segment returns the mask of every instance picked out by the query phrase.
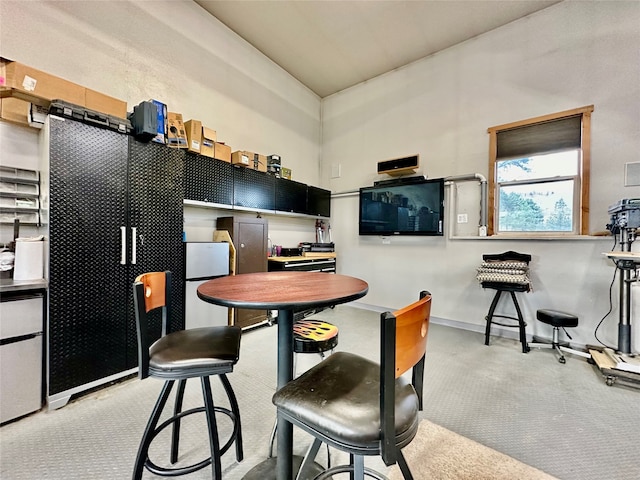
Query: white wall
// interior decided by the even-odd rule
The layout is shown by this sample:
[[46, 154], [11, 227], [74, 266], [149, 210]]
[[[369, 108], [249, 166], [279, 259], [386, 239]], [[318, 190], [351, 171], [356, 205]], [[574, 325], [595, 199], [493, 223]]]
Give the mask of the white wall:
[[[607, 207], [621, 198], [640, 197], [640, 187], [624, 187], [624, 163], [637, 161], [640, 148], [640, 2], [564, 2], [385, 75], [323, 99], [322, 176], [333, 192], [350, 191], [377, 181], [376, 163], [387, 159], [420, 154], [421, 172], [432, 178], [476, 173], [488, 176], [488, 127], [593, 104], [590, 217], [590, 232], [603, 231], [609, 220]], [[332, 200], [332, 228], [338, 247], [339, 271], [363, 278], [370, 283], [370, 292], [362, 301], [374, 306], [399, 307], [415, 299], [419, 289], [429, 289], [434, 295], [432, 315], [481, 330], [494, 291], [482, 291], [474, 276], [482, 254], [514, 250], [532, 254], [533, 293], [520, 295], [529, 323], [528, 331], [550, 338], [550, 329], [534, 321], [537, 308], [554, 308], [579, 314], [581, 322], [573, 339], [580, 344], [596, 343], [593, 334], [596, 325], [609, 309], [609, 286], [615, 269], [601, 254], [613, 248], [613, 239], [596, 238], [540, 241], [483, 239], [451, 240], [444, 238], [393, 238], [388, 246], [378, 237], [358, 237], [358, 197], [346, 196]], [[458, 233], [473, 235], [477, 225], [479, 189], [476, 183], [463, 183], [456, 192], [462, 212], [470, 214], [467, 229]], [[598, 337], [612, 344], [617, 344], [617, 283], [614, 289], [614, 310], [598, 332]], [[330, 178], [334, 165], [341, 165], [341, 178]]]
[[[184, 119], [198, 119], [217, 132], [218, 140], [227, 143], [234, 150], [246, 150], [269, 154], [276, 153], [281, 155], [284, 166], [292, 169], [294, 180], [320, 187], [320, 98], [192, 1], [126, 1], [108, 2], [86, 1], [26, 1], [1, 0], [0, 5], [0, 55], [126, 101], [129, 110], [142, 101], [154, 98], [167, 104], [169, 110], [182, 113]], [[276, 243], [293, 247], [289, 224], [273, 217], [270, 221], [271, 235]], [[185, 214], [187, 232], [191, 229], [190, 221], [194, 220], [196, 230], [204, 223], [215, 225], [215, 218], [220, 212], [211, 211], [206, 213], [187, 208]], [[18, 159], [7, 159], [5, 149], [13, 141], [0, 130], [3, 165]], [[313, 233], [313, 219], [301, 222], [301, 229]], [[205, 236], [211, 237], [212, 228]]]

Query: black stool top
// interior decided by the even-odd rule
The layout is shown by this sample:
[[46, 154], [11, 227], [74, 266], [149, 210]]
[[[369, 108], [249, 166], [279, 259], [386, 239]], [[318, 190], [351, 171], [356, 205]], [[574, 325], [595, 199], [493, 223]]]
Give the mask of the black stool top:
[[526, 292], [530, 291], [530, 285], [528, 284], [511, 283], [505, 282], [497, 282], [485, 281], [481, 283], [482, 288], [486, 288], [504, 291], [509, 292]]
[[578, 326], [578, 317], [572, 314], [564, 312], [554, 310], [546, 309], [537, 310], [537, 319], [542, 322], [551, 325], [555, 327], [574, 327]]
[[294, 353], [320, 353], [332, 350], [337, 346], [338, 340], [338, 327], [330, 323], [316, 320], [305, 319], [294, 322], [293, 328], [294, 334]]

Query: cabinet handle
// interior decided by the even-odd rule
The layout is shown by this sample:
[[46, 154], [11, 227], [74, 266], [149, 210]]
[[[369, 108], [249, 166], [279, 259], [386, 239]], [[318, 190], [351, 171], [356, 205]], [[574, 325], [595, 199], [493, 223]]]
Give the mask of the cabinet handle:
[[126, 262], [126, 229], [125, 225], [120, 227], [121, 233], [121, 255], [120, 264], [125, 266]]
[[132, 233], [132, 259], [131, 264], [136, 264], [137, 260], [137, 227], [131, 227]]

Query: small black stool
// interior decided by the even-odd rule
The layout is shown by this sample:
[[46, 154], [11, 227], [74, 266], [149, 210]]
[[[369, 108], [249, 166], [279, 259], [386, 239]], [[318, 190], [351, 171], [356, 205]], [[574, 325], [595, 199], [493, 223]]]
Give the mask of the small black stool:
[[[513, 328], [519, 328], [519, 337], [522, 347], [522, 352], [526, 353], [530, 350], [527, 344], [526, 337], [526, 325], [516, 296], [516, 292], [528, 292], [530, 289], [529, 285], [515, 284], [495, 282], [482, 282], [482, 287], [485, 288], [495, 289], [496, 291], [488, 313], [485, 318], [486, 322], [485, 339], [485, 345], [489, 345], [491, 325], [495, 324], [506, 327]], [[517, 317], [505, 315], [498, 315], [494, 313], [499, 300], [503, 292], [509, 292], [516, 311]], [[496, 321], [495, 318], [502, 318], [516, 321], [516, 324]]]
[[578, 317], [572, 314], [554, 310], [546, 309], [541, 309], [536, 312], [537, 319], [543, 323], [553, 326], [553, 332], [552, 343], [529, 343], [530, 347], [539, 348], [550, 348], [555, 350], [558, 355], [558, 361], [563, 364], [567, 362], [562, 352], [570, 353], [588, 358], [592, 356], [588, 353], [570, 348], [566, 344], [562, 345], [559, 340], [559, 331], [561, 327], [571, 341], [572, 338], [565, 329], [578, 326]]
[[[532, 259], [531, 255], [510, 251], [498, 254], [484, 254], [482, 266], [477, 277], [482, 287], [496, 290], [495, 294], [486, 317], [485, 345], [489, 345], [491, 327], [492, 323], [505, 327], [519, 329], [519, 337], [522, 347], [522, 352], [526, 354], [529, 350], [526, 339], [526, 325], [516, 296], [517, 292], [528, 292], [532, 289], [528, 277], [529, 263]], [[509, 292], [516, 311], [516, 317], [508, 315], [496, 315], [495, 310], [503, 292]], [[494, 318], [500, 318], [512, 320], [508, 323], [495, 321]]]

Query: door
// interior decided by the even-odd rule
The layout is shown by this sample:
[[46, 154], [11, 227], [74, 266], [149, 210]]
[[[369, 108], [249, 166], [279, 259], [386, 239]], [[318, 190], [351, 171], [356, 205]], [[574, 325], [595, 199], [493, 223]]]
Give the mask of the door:
[[[263, 218], [239, 217], [219, 217], [217, 221], [217, 230], [228, 230], [236, 249], [236, 273], [240, 274], [247, 273], [263, 272], [267, 271], [267, 241], [268, 227], [267, 220]], [[234, 324], [243, 328], [267, 321], [267, 311], [250, 309], [234, 309]]]
[[49, 396], [125, 370], [126, 364], [126, 299], [128, 294], [126, 254], [122, 250], [122, 235], [126, 234], [127, 170], [127, 136], [118, 133], [50, 116], [50, 158], [49, 265]]
[[[184, 303], [183, 296], [184, 274], [184, 264], [182, 234], [183, 230], [183, 208], [184, 188], [183, 183], [184, 151], [151, 142], [143, 143], [130, 137], [129, 144], [129, 230], [131, 237], [129, 256], [130, 262], [130, 270], [126, 280], [128, 289], [127, 352], [127, 368], [134, 368], [138, 365], [137, 350], [137, 337], [132, 292], [132, 284], [137, 276], [146, 272], [168, 270], [172, 272], [172, 317], [171, 331], [184, 329]], [[154, 320], [155, 336], [159, 338], [161, 331], [161, 318], [158, 311]]]

